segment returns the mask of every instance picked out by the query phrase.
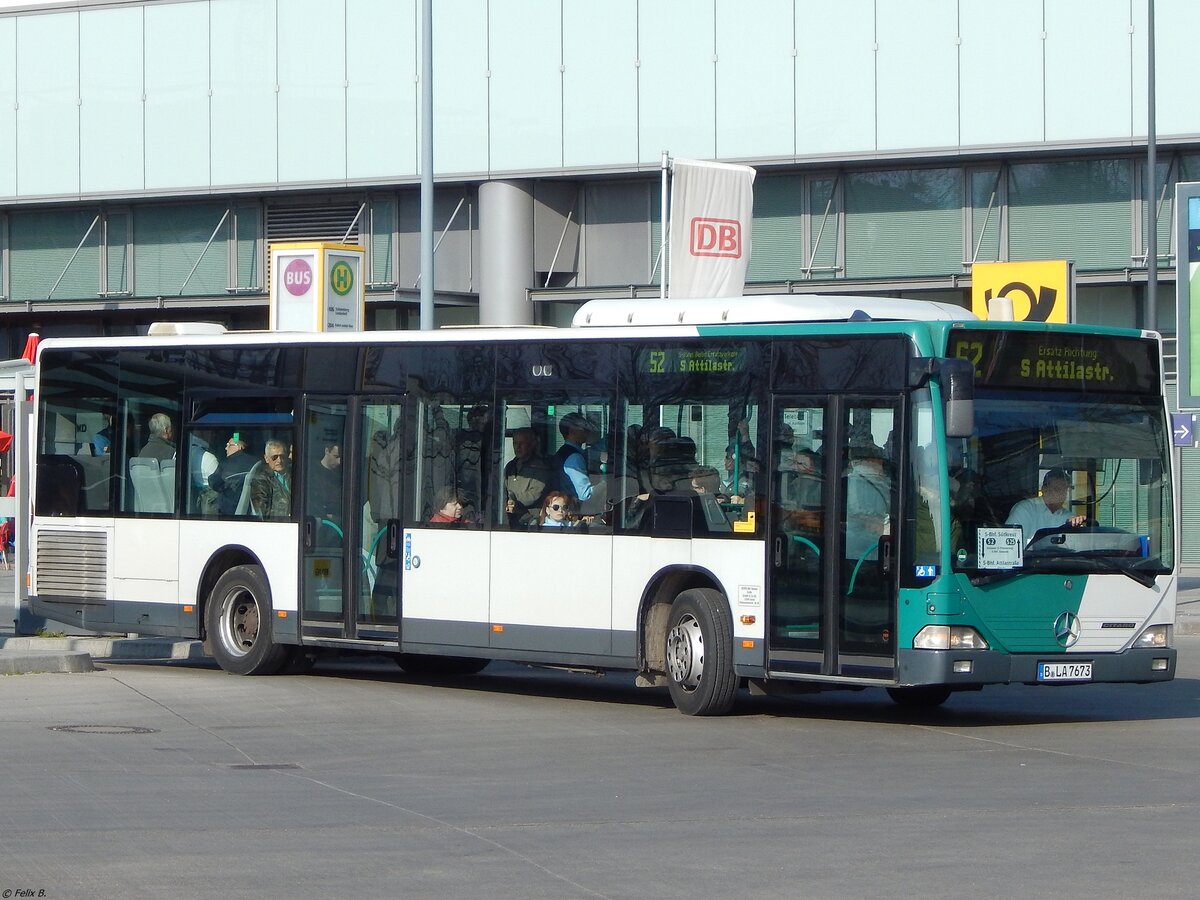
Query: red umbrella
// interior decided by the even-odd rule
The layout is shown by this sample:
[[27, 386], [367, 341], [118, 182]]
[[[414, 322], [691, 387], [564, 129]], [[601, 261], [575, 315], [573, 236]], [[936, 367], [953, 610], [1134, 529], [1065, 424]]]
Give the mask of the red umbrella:
[[0, 453], [7, 453], [11, 448], [13, 436], [9, 433], [0, 429]]
[[40, 339], [38, 333], [34, 332], [29, 334], [24, 348], [20, 356], [31, 364], [35, 364], [38, 344]]

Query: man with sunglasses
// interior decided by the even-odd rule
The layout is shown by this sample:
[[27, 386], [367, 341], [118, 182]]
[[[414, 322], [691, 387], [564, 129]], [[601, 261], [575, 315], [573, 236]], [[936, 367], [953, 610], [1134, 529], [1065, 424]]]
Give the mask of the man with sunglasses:
[[263, 518], [288, 518], [291, 512], [291, 479], [287, 446], [279, 440], [270, 440], [265, 444], [264, 464], [253, 477], [250, 490], [251, 506], [256, 516]]

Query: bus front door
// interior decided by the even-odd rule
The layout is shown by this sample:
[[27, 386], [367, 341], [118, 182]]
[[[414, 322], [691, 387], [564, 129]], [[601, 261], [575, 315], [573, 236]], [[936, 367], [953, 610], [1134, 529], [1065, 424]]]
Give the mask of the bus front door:
[[304, 417], [302, 489], [302, 634], [308, 642], [375, 641], [398, 650], [400, 582], [397, 546], [403, 452], [403, 408], [400, 398], [327, 399], [310, 397], [306, 400]]
[[827, 398], [776, 397], [773, 404], [770, 466], [768, 668], [775, 673], [891, 679], [894, 674], [897, 581], [892, 524], [897, 521], [894, 447], [900, 446], [892, 432], [900, 427], [899, 401], [895, 398], [834, 395]]

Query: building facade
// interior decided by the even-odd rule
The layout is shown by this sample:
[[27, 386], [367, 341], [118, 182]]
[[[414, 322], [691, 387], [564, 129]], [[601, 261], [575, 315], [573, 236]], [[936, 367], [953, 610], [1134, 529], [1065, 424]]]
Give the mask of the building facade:
[[[1155, 19], [1157, 173], [1147, 190], [1148, 1], [1136, 0], [840, 0], [434, 0], [435, 286], [438, 324], [474, 324], [490, 290], [529, 322], [563, 324], [584, 297], [655, 291], [659, 276], [661, 155], [746, 162], [757, 169], [748, 291], [872, 292], [969, 303], [972, 266], [981, 261], [1069, 258], [1076, 274], [1076, 318], [1126, 327], [1146, 325], [1146, 228], [1157, 227], [1159, 278], [1155, 325], [1174, 335], [1174, 183], [1200, 179], [1200, 112], [1189, 96], [1189, 36], [1200, 31], [1200, 6], [1188, 0], [1156, 0]], [[26, 333], [132, 333], [161, 318], [204, 318], [236, 327], [266, 326], [269, 243], [316, 239], [358, 242], [366, 249], [368, 328], [416, 327], [419, 284], [420, 0], [75, 0], [0, 5], [0, 353], [19, 354]], [[524, 284], [488, 282], [498, 271], [528, 273]]]

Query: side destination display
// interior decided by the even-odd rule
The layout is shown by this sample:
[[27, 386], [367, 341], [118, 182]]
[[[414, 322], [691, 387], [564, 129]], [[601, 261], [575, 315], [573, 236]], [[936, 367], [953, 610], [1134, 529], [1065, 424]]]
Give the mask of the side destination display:
[[951, 332], [947, 352], [949, 356], [968, 359], [973, 363], [978, 386], [1151, 394], [1158, 392], [1161, 383], [1155, 344], [1150, 340], [1117, 336], [1040, 332], [1009, 332], [955, 329]]

